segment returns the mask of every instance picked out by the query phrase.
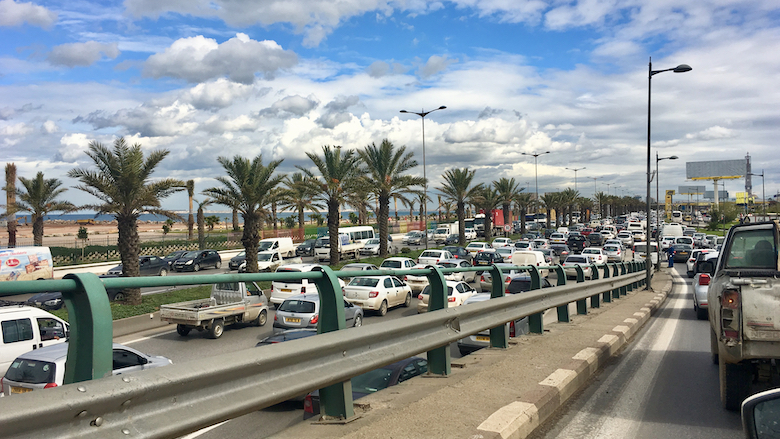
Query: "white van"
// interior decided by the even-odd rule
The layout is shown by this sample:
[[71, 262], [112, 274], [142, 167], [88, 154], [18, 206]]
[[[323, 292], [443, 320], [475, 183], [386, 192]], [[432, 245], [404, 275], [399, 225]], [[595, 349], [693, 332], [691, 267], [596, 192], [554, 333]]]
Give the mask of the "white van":
[[[273, 281], [271, 288], [270, 301], [276, 309], [286, 299], [294, 295], [312, 293], [319, 293], [314, 280], [300, 279], [292, 280]], [[321, 265], [315, 264], [290, 264], [277, 268], [276, 273], [296, 273], [309, 272]], [[345, 284], [343, 280], [339, 278], [339, 282], [343, 292]]]
[[338, 228], [338, 234], [348, 234], [350, 243], [361, 242], [359, 243], [365, 244], [369, 239], [378, 238], [379, 234], [374, 231], [373, 227], [369, 226], [355, 226], [353, 227], [342, 227]]
[[267, 238], [260, 241], [258, 247], [258, 252], [274, 250], [278, 251], [283, 257], [288, 258], [295, 256], [295, 246], [293, 245], [292, 238], [288, 237], [281, 237], [277, 238]]
[[4, 376], [11, 363], [19, 356], [32, 350], [66, 341], [69, 333], [69, 327], [68, 323], [53, 315], [38, 308], [17, 305], [0, 306], [0, 328], [2, 332], [2, 338], [0, 342], [0, 376]]
[[0, 250], [0, 281], [53, 279], [53, 259], [49, 247], [18, 247]]
[[673, 236], [675, 237], [679, 236], [683, 236], [683, 230], [682, 226], [678, 225], [670, 224], [665, 224], [661, 230], [661, 237], [669, 236]]
[[[512, 253], [511, 264], [517, 266], [535, 266], [539, 267], [547, 265], [544, 255], [541, 251], [526, 250], [522, 250]], [[547, 277], [549, 273], [549, 269], [539, 269], [540, 276]]]

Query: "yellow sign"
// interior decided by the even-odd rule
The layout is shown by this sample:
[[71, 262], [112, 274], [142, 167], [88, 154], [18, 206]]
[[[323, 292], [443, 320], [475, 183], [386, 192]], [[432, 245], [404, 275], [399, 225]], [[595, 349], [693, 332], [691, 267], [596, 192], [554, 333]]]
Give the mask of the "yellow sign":
[[748, 192], [737, 192], [736, 195], [736, 204], [748, 204], [754, 202], [754, 197], [750, 197]]
[[665, 204], [666, 220], [669, 221], [671, 220], [672, 202], [672, 197], [675, 193], [675, 190], [666, 190], [665, 200]]

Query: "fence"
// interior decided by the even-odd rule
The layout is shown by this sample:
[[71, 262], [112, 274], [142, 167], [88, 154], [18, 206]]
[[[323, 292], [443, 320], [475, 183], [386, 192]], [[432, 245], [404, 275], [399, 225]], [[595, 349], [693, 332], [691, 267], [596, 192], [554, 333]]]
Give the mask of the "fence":
[[[77, 384], [0, 399], [0, 422], [4, 437], [37, 438], [77, 437], [81, 439], [114, 437], [173, 438], [320, 389], [321, 410], [326, 418], [346, 419], [353, 416], [350, 378], [421, 352], [427, 352], [430, 373], [447, 376], [450, 372], [449, 343], [489, 328], [491, 347], [506, 348], [508, 335], [505, 323], [528, 315], [531, 332], [543, 334], [542, 312], [557, 306], [559, 321], [568, 321], [568, 305], [576, 301], [578, 314], [587, 314], [587, 299], [596, 308], [644, 285], [645, 261], [592, 266], [593, 277], [586, 284], [582, 267], [576, 267], [577, 283], [568, 285], [563, 267], [550, 267], [558, 272], [558, 286], [542, 290], [539, 267], [518, 267], [530, 273], [532, 291], [504, 297], [503, 277], [499, 266], [489, 267], [493, 281], [490, 300], [448, 309], [445, 273], [485, 270], [485, 267], [446, 269], [431, 267], [423, 269], [373, 271], [370, 275], [426, 275], [430, 285], [429, 312], [373, 325], [346, 330], [342, 294], [337, 277], [366, 276], [364, 271], [333, 272], [328, 266], [307, 273], [229, 274], [168, 277], [100, 279], [91, 274], [70, 275], [62, 280], [7, 282], [0, 284], [0, 296], [59, 289], [72, 316], [65, 382]], [[111, 315], [105, 288], [130, 288], [226, 282], [287, 280], [308, 279], [317, 284], [321, 305], [317, 336], [206, 358], [198, 361], [112, 377]]]

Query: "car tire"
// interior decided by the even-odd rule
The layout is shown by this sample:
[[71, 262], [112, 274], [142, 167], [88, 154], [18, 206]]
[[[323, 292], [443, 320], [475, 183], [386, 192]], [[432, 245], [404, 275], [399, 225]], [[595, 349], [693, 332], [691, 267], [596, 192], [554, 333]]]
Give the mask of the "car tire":
[[695, 274], [693, 273], [695, 272], [689, 271], [687, 273], [687, 277], [689, 278], [693, 278]]
[[200, 271], [200, 265], [196, 263], [196, 264], [193, 265], [193, 271], [196, 272]]
[[696, 316], [698, 320], [708, 320], [708, 311], [707, 309], [703, 309], [699, 307], [696, 307]]
[[217, 261], [215, 265], [215, 269], [220, 269], [221, 267], [221, 261]]
[[116, 293], [113, 298], [114, 301], [121, 302], [125, 300], [126, 296], [123, 291], [120, 291]]
[[459, 347], [459, 351], [461, 355], [461, 356], [465, 356], [469, 355], [474, 352], [470, 349], [466, 349]]
[[176, 329], [177, 333], [181, 336], [186, 336], [191, 332], [192, 328], [186, 325], [180, 324], [178, 324]]
[[719, 365], [719, 355], [718, 350], [719, 350], [717, 337], [711, 327], [710, 335], [711, 343], [711, 360], [714, 365]]
[[377, 314], [380, 316], [384, 316], [387, 314], [388, 306], [387, 302], [386, 300], [382, 302], [378, 310], [377, 309]]
[[362, 316], [363, 315], [357, 314], [354, 319], [353, 327], [358, 327], [362, 326]]
[[410, 293], [408, 293], [403, 304], [403, 306], [408, 308], [411, 304], [412, 298], [412, 294]]
[[752, 375], [749, 365], [743, 364], [737, 364], [725, 363], [722, 357], [719, 360], [719, 371], [720, 391], [721, 401], [724, 408], [731, 411], [735, 411], [739, 410], [742, 403], [750, 394], [750, 387]]
[[259, 314], [257, 318], [253, 322], [255, 326], [264, 326], [267, 322], [267, 312], [266, 310], [262, 310]]
[[160, 270], [159, 275], [159, 276], [164, 277], [162, 276], [167, 276], [168, 272], [167, 269], [164, 268]]
[[209, 337], [213, 339], [217, 339], [221, 337], [224, 331], [224, 322], [221, 320], [214, 320], [210, 326], [209, 331]]

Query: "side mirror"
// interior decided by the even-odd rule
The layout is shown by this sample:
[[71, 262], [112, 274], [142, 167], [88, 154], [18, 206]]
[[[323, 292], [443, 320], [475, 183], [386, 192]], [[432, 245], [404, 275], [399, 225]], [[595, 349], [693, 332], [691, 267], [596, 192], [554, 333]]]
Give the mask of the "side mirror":
[[750, 439], [768, 439], [777, 437], [777, 422], [780, 417], [780, 389], [772, 389], [752, 396], [743, 401], [741, 409], [743, 428], [746, 437]]

